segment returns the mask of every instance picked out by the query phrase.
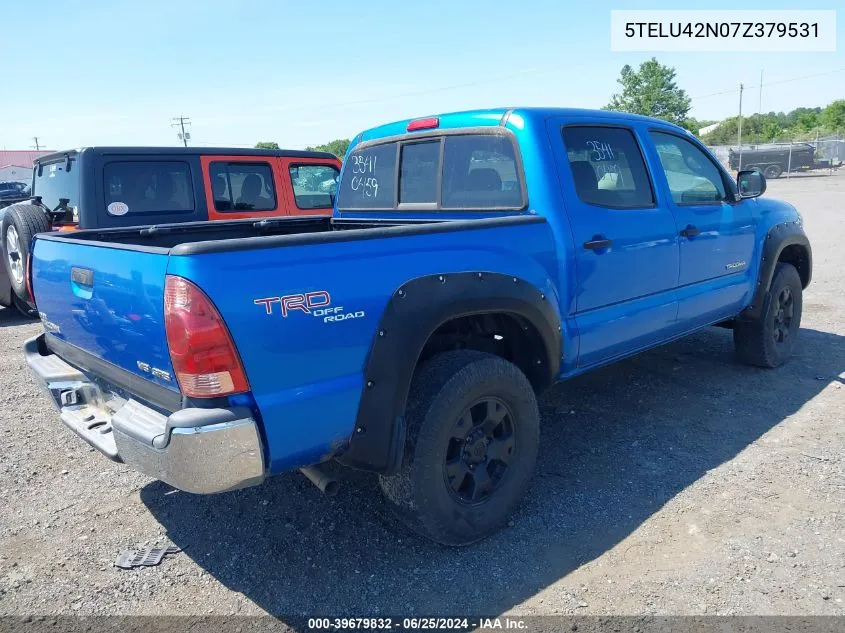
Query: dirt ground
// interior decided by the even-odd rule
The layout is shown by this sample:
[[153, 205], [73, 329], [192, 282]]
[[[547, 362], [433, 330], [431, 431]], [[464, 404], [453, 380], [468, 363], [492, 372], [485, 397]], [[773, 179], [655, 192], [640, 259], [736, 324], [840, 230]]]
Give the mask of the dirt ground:
[[[297, 472], [252, 489], [207, 498], [185, 494], [103, 459], [65, 428], [26, 372], [20, 346], [41, 327], [22, 320], [9, 310], [0, 310], [0, 614], [277, 614], [283, 618], [316, 614], [344, 616], [430, 614], [845, 614], [845, 427], [842, 422], [845, 403], [845, 174], [770, 181], [768, 195], [785, 198], [801, 210], [814, 250], [814, 279], [805, 296], [803, 325], [795, 359], [774, 372], [746, 367], [735, 361], [730, 331], [714, 328], [553, 388], [540, 400], [543, 424], [539, 470], [524, 504], [507, 529], [480, 544], [460, 550], [440, 548], [416, 537], [394, 522], [372, 476], [347, 471], [338, 497], [325, 498]], [[126, 571], [111, 566], [119, 550], [167, 541], [185, 548], [159, 566]]]

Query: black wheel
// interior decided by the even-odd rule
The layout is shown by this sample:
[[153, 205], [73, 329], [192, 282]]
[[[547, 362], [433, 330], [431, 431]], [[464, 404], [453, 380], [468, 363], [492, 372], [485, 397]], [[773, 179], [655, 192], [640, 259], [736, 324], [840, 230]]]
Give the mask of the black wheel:
[[793, 265], [778, 262], [768, 295], [765, 313], [755, 320], [737, 319], [734, 329], [734, 344], [739, 357], [744, 363], [767, 368], [774, 368], [780, 366], [791, 356], [800, 326], [802, 311], [802, 286], [800, 276]]
[[406, 411], [408, 436], [403, 467], [397, 475], [379, 477], [382, 490], [395, 507], [398, 515], [416, 532], [443, 545], [466, 545], [482, 538], [502, 526], [520, 502], [534, 470], [539, 445], [539, 414], [533, 389], [524, 374], [513, 364], [495, 355], [468, 350], [438, 354], [415, 371]]
[[5, 211], [0, 229], [3, 258], [5, 269], [11, 284], [13, 293], [25, 302], [30, 300], [26, 285], [26, 267], [32, 240], [35, 234], [50, 231], [50, 220], [40, 207], [24, 203], [10, 206]]
[[779, 165], [773, 164], [767, 166], [763, 171], [764, 176], [768, 179], [774, 179], [779, 178], [783, 171]]

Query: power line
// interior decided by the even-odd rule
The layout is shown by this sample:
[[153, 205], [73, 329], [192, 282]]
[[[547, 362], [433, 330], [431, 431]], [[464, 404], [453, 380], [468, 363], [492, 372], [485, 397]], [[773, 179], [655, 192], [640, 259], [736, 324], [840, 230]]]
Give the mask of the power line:
[[185, 125], [191, 125], [189, 117], [179, 116], [171, 119], [171, 127], [177, 127], [182, 131], [177, 134], [177, 138], [183, 142], [184, 147], [187, 147], [188, 143], [187, 142], [190, 138], [190, 133], [185, 131]]
[[312, 111], [322, 109], [330, 109], [350, 106], [372, 104], [392, 100], [419, 96], [484, 85], [493, 84], [524, 77], [560, 72], [560, 68], [546, 68], [544, 69], [532, 69], [506, 75], [502, 75], [488, 79], [436, 87], [424, 90], [388, 95], [365, 99], [342, 102], [334, 102], [304, 106], [269, 108], [262, 108], [261, 115], [266, 116], [270, 113], [289, 113], [301, 111]]
[[809, 75], [801, 76], [773, 82], [769, 82], [764, 85], [768, 86], [775, 85], [794, 81], [804, 79], [811, 78], [833, 74], [839, 72], [845, 71], [845, 68], [840, 68], [835, 70]]
[[[845, 67], [829, 71], [808, 75], [800, 76], [772, 82], [766, 82], [765, 84], [745, 86], [745, 88], [760, 88], [762, 85], [769, 86], [781, 84], [811, 78], [828, 75], [840, 72], [845, 71]], [[691, 99], [702, 99], [721, 95], [738, 93], [738, 89], [731, 89], [693, 97]]]
[[[310, 111], [316, 109], [343, 107], [370, 104], [397, 99], [420, 96], [454, 90], [498, 83], [513, 79], [559, 72], [561, 68], [542, 68], [524, 71], [477, 81], [448, 85], [417, 91], [388, 95], [366, 99], [306, 106], [298, 106], [291, 108], [273, 108], [269, 111], [282, 112]], [[845, 67], [830, 71], [796, 77], [778, 81], [764, 83], [767, 87], [773, 85], [831, 74], [845, 71]], [[738, 89], [729, 89], [691, 98], [700, 99], [721, 95], [738, 93]], [[744, 88], [761, 88], [762, 80], [760, 85], [749, 85]]]
[[31, 138], [33, 138], [34, 143], [31, 147], [37, 151], [40, 151], [41, 147], [40, 148], [39, 137], [35, 136]]

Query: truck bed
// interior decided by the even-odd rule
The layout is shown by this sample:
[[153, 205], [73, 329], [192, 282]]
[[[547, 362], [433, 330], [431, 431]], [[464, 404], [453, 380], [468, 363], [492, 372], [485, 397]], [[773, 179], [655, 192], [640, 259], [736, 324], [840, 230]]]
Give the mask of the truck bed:
[[142, 250], [183, 255], [343, 241], [425, 233], [435, 233], [473, 228], [484, 228], [538, 221], [536, 216], [507, 216], [487, 218], [450, 220], [441, 218], [433, 219], [338, 219], [320, 216], [278, 218], [262, 220], [243, 220], [183, 223], [123, 228], [83, 230], [69, 234], [41, 235], [39, 239], [110, 246], [121, 245], [131, 250]]
[[[248, 378], [249, 393], [229, 396], [223, 407], [246, 406], [257, 412], [268, 449], [268, 466], [271, 473], [314, 463], [333, 453], [350, 437], [358, 409], [368, 355], [388, 303], [403, 286], [419, 278], [442, 280], [437, 286], [455, 294], [452, 301], [465, 302], [473, 290], [494, 296], [493, 278], [523, 280], [517, 286], [552, 310], [556, 269], [552, 229], [543, 217], [531, 214], [439, 220], [404, 219], [398, 214], [388, 219], [279, 218], [266, 221], [245, 220], [40, 234], [33, 243], [32, 288], [46, 334], [45, 346], [93, 380], [105, 382], [104, 392], [130, 394], [164, 415], [197, 405], [181, 391], [173, 368], [165, 326], [165, 279], [173, 277], [188, 281], [204, 293], [224, 320]], [[429, 291], [416, 293], [403, 305], [424, 305], [435, 300]], [[481, 275], [486, 282], [464, 288], [458, 278]], [[313, 416], [318, 403], [322, 414]]]

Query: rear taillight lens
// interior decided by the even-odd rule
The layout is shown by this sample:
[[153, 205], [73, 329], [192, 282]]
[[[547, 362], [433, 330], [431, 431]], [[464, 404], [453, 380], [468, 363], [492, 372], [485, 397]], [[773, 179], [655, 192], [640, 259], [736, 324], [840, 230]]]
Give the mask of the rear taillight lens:
[[219, 313], [205, 294], [190, 282], [180, 277], [166, 275], [164, 306], [166, 336], [174, 371], [183, 394], [190, 397], [215, 397], [248, 391], [249, 386], [237, 352], [227, 329]]

